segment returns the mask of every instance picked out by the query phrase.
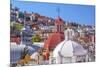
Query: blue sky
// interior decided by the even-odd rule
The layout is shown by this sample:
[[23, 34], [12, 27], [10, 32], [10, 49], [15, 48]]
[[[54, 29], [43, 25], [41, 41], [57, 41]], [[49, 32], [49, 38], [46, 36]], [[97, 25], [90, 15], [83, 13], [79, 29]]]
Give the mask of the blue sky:
[[11, 3], [13, 7], [18, 7], [20, 10], [21, 11], [33, 12], [38, 13], [45, 16], [51, 17], [55, 19], [58, 15], [57, 9], [59, 6], [60, 12], [60, 17], [65, 21], [73, 21], [78, 23], [81, 24], [95, 25], [95, 6], [91, 5], [82, 5], [68, 4], [62, 4], [52, 3], [48, 3], [34, 2], [19, 1], [17, 0], [11, 0]]

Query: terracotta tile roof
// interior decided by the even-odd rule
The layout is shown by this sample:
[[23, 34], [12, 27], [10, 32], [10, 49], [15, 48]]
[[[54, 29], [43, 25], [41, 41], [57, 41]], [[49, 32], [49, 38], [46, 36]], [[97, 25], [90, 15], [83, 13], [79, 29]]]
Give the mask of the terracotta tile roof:
[[55, 48], [57, 45], [59, 43], [64, 40], [64, 34], [59, 32], [58, 33], [54, 33], [48, 37], [49, 38], [45, 41], [44, 48], [46, 48], [50, 49], [50, 50]]

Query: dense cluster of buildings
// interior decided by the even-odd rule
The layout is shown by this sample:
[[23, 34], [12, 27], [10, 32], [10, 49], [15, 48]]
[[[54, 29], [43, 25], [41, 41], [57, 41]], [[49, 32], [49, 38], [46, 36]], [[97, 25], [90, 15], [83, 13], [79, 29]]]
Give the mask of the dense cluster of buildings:
[[[17, 40], [18, 38], [24, 42], [26, 43], [31, 42], [32, 36], [36, 34], [40, 35], [42, 39], [40, 40], [44, 41], [44, 39], [46, 39], [48, 35], [54, 31], [53, 28], [54, 30], [54, 22], [55, 20], [51, 18], [39, 15], [40, 14], [35, 13], [31, 13], [23, 12], [19, 11], [19, 9], [15, 7], [16, 8], [11, 8], [11, 14], [10, 12], [11, 16], [10, 14], [11, 28], [11, 41], [13, 41], [17, 42], [16, 38]], [[16, 28], [20, 28], [20, 30], [18, 29]], [[20, 27], [21, 25], [21, 29]]]
[[41, 16], [40, 14], [36, 13], [29, 13], [25, 11], [26, 12], [21, 12], [18, 7], [12, 8], [12, 4], [11, 6], [10, 17], [10, 41], [13, 42], [17, 43], [18, 45], [23, 44], [28, 45], [32, 45], [34, 44], [33, 39], [33, 37], [37, 35], [41, 37], [40, 38], [41, 40], [37, 42], [42, 42], [44, 43], [44, 47], [42, 47], [51, 51], [61, 42], [65, 39], [65, 36], [64, 31], [66, 30], [68, 31], [67, 35], [68, 33], [68, 39], [75, 41], [79, 43], [86, 49], [91, 52], [95, 55], [95, 26], [88, 25], [84, 25], [78, 24], [74, 22], [66, 22], [59, 17], [59, 16], [55, 19], [49, 17]]

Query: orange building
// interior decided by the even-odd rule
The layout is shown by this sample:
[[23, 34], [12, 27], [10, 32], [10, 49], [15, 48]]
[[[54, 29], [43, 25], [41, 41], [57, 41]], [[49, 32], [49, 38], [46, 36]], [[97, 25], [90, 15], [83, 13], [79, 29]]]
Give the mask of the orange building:
[[55, 30], [56, 28], [55, 32], [48, 36], [47, 40], [45, 41], [44, 46], [45, 49], [53, 50], [57, 45], [59, 43], [64, 40], [64, 34], [63, 30], [64, 24], [63, 20], [59, 17], [55, 20]]

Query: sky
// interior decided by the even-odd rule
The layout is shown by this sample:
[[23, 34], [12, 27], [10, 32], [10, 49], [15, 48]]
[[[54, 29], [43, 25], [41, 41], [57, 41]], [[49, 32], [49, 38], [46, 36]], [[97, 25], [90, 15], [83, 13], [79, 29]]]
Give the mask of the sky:
[[76, 22], [80, 24], [93, 25], [95, 25], [95, 6], [91, 5], [81, 5], [77, 4], [79, 5], [73, 4], [68, 4], [54, 3], [50, 3], [38, 2], [30, 1], [32, 2], [21, 1], [15, 0], [11, 0], [11, 3], [13, 7], [17, 7], [21, 10], [19, 11], [23, 11], [22, 12], [26, 11], [30, 13], [32, 12], [37, 13], [39, 13], [41, 15], [54, 18], [54, 19], [57, 18], [58, 14], [58, 10], [57, 10], [59, 7], [59, 16], [65, 21]]

